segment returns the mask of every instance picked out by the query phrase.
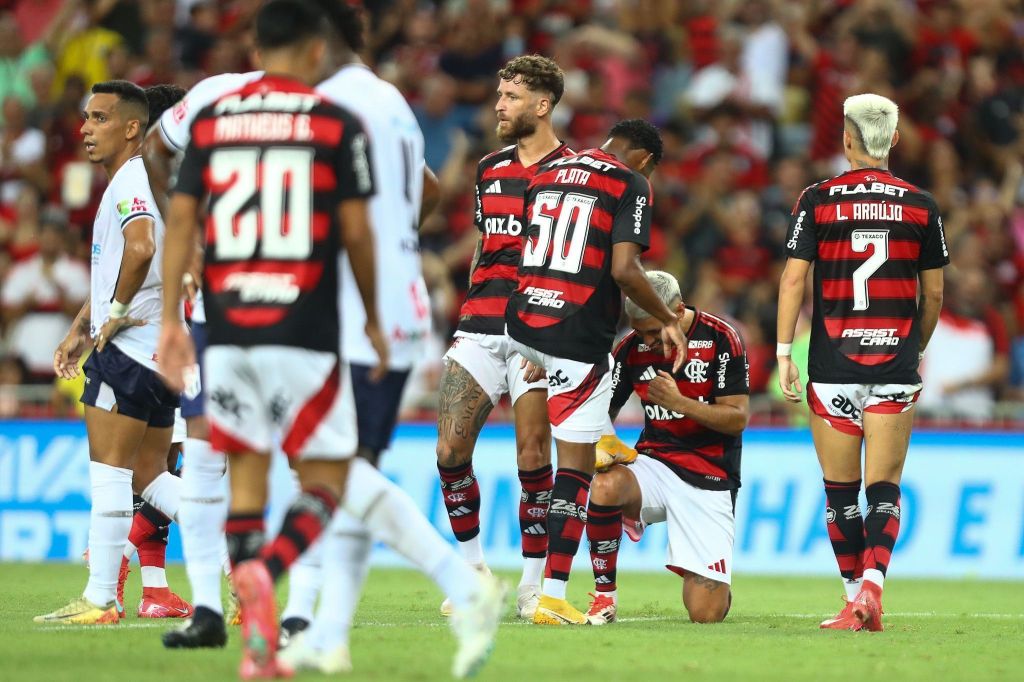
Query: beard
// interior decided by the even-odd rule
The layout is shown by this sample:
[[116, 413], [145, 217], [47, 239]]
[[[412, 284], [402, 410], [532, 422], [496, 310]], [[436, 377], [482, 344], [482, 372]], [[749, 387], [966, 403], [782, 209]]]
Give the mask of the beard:
[[502, 128], [500, 121], [496, 129], [496, 133], [500, 141], [507, 143], [515, 142], [524, 137], [529, 136], [536, 132], [537, 126], [536, 120], [524, 113], [506, 122], [506, 127]]

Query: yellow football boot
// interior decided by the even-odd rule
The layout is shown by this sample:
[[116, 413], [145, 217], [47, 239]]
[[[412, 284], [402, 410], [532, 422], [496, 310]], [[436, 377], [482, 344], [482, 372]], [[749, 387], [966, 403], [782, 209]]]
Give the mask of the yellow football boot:
[[111, 602], [105, 606], [96, 605], [83, 597], [72, 599], [66, 606], [47, 614], [34, 617], [33, 622], [40, 623], [66, 625], [72, 624], [79, 625], [92, 625], [117, 624], [120, 620], [116, 607], [116, 602]]
[[603, 435], [595, 446], [595, 467], [597, 471], [604, 471], [616, 464], [628, 464], [634, 462], [638, 453], [615, 435]]

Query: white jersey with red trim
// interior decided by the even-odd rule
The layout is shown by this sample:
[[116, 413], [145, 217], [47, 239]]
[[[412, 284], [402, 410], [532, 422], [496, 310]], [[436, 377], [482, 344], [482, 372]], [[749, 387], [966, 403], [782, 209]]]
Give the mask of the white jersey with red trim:
[[[418, 227], [423, 185], [424, 139], [416, 118], [403, 96], [393, 85], [379, 78], [366, 65], [349, 63], [317, 87], [318, 92], [360, 119], [370, 139], [370, 151], [376, 192], [369, 202], [370, 218], [375, 240], [377, 297], [381, 326], [390, 343], [390, 370], [408, 370], [423, 354], [424, 344], [431, 331], [430, 302], [422, 275], [419, 248]], [[346, 361], [375, 366], [377, 357], [364, 332], [365, 311], [346, 255], [341, 284], [344, 317], [342, 348]]]
[[108, 320], [120, 273], [125, 244], [123, 230], [131, 223], [144, 218], [153, 219], [156, 250], [141, 288], [131, 300], [127, 316], [147, 322], [143, 325], [123, 328], [112, 342], [132, 359], [155, 371], [156, 367], [155, 355], [160, 331], [162, 285], [161, 266], [165, 227], [155, 203], [141, 155], [135, 156], [123, 164], [115, 173], [103, 195], [94, 222], [91, 258], [91, 319], [90, 334], [95, 338], [103, 324]]

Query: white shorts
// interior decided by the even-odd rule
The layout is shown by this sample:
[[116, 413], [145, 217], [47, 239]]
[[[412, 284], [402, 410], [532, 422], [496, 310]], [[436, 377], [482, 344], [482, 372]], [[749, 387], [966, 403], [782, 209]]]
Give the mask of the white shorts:
[[684, 481], [666, 465], [654, 458], [641, 454], [628, 468], [636, 478], [642, 494], [640, 522], [645, 525], [664, 521], [668, 523], [668, 547], [666, 568], [677, 573], [687, 571], [720, 582], [731, 584], [735, 522], [731, 492], [700, 489]]
[[176, 408], [174, 415], [174, 421], [172, 433], [172, 444], [179, 444], [184, 442], [187, 436], [187, 428], [186, 423], [181, 413], [181, 408]]
[[807, 388], [807, 401], [812, 412], [823, 419], [828, 425], [840, 432], [856, 436], [863, 436], [863, 413], [896, 414], [905, 412], [911, 409], [919, 398], [922, 384], [909, 385], [891, 384], [829, 384], [810, 382]]
[[517, 352], [545, 370], [547, 375], [547, 407], [553, 435], [556, 439], [574, 443], [597, 443], [605, 431], [612, 393], [611, 373], [612, 357], [609, 353], [605, 364], [593, 364], [547, 355], [510, 338], [511, 347]]
[[207, 348], [204, 360], [207, 415], [210, 423], [210, 442], [214, 449], [223, 452], [269, 452], [279, 435], [281, 448], [290, 459], [346, 459], [353, 455], [357, 446], [356, 416], [349, 368], [341, 364], [336, 354], [284, 346], [264, 346], [246, 347], [215, 345]]
[[546, 389], [548, 384], [543, 379], [530, 383], [525, 381], [520, 355], [510, 347], [511, 339], [505, 335], [497, 335], [456, 332], [453, 342], [443, 359], [446, 365], [452, 360], [465, 368], [494, 404], [498, 403], [502, 395], [509, 394], [513, 405], [522, 395], [531, 390]]

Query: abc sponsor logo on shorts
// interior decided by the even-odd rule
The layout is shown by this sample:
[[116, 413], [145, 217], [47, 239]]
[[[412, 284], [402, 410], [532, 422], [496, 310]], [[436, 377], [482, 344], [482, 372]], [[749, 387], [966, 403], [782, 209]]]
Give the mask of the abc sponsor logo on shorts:
[[830, 401], [832, 405], [838, 413], [838, 416], [846, 417], [855, 420], [861, 419], [861, 411], [855, 406], [853, 402], [846, 397], [841, 395], [837, 395]]

